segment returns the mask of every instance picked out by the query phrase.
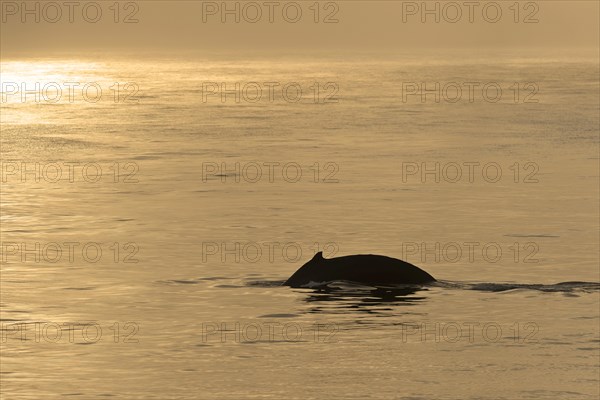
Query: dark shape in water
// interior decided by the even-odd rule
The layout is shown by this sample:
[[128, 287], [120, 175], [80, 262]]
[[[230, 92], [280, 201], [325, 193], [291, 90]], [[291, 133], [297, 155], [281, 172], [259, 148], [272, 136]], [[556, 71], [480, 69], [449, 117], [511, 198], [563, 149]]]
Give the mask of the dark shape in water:
[[437, 281], [431, 275], [417, 267], [404, 261], [389, 257], [377, 255], [354, 255], [327, 259], [323, 258], [322, 252], [318, 252], [313, 258], [294, 273], [283, 285], [294, 287], [307, 287], [320, 285], [334, 281], [348, 281], [368, 285], [379, 286], [403, 284], [423, 284]]

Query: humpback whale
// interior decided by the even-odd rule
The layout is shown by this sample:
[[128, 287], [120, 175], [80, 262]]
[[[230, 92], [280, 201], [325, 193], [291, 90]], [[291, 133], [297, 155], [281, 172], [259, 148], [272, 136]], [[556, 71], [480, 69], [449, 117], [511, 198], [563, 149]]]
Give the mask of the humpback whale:
[[294, 273], [283, 285], [294, 287], [309, 287], [340, 280], [369, 285], [422, 284], [437, 281], [431, 275], [419, 268], [405, 261], [381, 255], [355, 255], [324, 259], [322, 252], [317, 252], [314, 257]]

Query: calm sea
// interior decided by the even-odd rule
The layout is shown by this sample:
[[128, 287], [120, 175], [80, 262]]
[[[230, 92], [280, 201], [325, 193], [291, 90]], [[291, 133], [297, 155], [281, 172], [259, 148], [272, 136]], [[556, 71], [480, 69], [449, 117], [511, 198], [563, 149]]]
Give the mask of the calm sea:
[[[7, 399], [250, 399], [597, 399], [599, 395], [600, 320], [599, 300], [599, 60], [572, 55], [479, 58], [473, 55], [444, 54], [434, 58], [415, 56], [380, 57], [127, 59], [119, 58], [18, 60], [2, 62], [1, 316], [2, 322], [2, 396]], [[320, 249], [328, 257], [364, 253], [383, 254], [412, 262], [438, 278], [439, 284], [418, 289], [361, 287], [340, 283], [326, 290], [282, 288], [281, 283]]]

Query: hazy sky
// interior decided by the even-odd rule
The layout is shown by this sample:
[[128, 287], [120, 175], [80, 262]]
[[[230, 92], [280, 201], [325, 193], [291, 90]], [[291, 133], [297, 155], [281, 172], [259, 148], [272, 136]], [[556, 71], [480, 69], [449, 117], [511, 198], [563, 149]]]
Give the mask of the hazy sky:
[[[121, 2], [117, 15], [113, 1], [75, 1], [73, 6], [66, 5], [67, 1], [27, 1], [27, 6], [34, 13], [24, 15], [22, 1], [2, 1], [1, 50], [4, 58], [18, 55], [43, 56], [66, 52], [75, 54], [98, 50], [131, 53], [140, 51], [161, 53], [181, 50], [210, 51], [261, 51], [297, 49], [299, 53], [308, 54], [312, 51], [354, 50], [358, 51], [448, 48], [548, 48], [599, 48], [599, 1], [522, 1], [517, 14], [514, 0], [486, 1], [426, 2], [429, 9], [434, 10], [438, 2], [440, 23], [435, 22], [436, 14], [423, 15], [423, 2], [383, 1], [319, 1], [319, 14], [315, 15], [314, 1], [289, 1], [225, 2], [233, 10], [238, 2], [240, 23], [235, 22], [235, 14], [225, 15], [227, 22], [222, 22], [222, 2], [209, 2], [189, 0]], [[297, 23], [288, 22], [296, 19], [297, 4], [303, 12]], [[123, 23], [130, 14], [138, 23]], [[96, 17], [96, 5], [100, 6], [103, 15]], [[497, 4], [503, 14], [497, 17]], [[327, 20], [339, 20], [335, 23], [323, 23]], [[257, 19], [257, 8], [263, 14]], [[269, 22], [271, 10], [273, 22]]]

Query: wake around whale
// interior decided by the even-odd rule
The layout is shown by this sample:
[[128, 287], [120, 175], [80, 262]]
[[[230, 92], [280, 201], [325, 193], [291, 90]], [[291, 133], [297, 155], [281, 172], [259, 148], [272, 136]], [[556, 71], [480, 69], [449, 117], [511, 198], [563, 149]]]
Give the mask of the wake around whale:
[[437, 281], [432, 276], [423, 270], [411, 264], [401, 260], [381, 255], [355, 255], [324, 259], [322, 252], [318, 252], [314, 257], [294, 273], [283, 285], [294, 287], [310, 287], [322, 285], [335, 281], [347, 281], [362, 284], [371, 285], [423, 284]]

